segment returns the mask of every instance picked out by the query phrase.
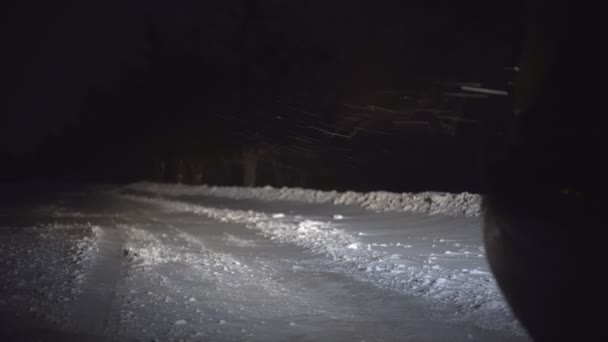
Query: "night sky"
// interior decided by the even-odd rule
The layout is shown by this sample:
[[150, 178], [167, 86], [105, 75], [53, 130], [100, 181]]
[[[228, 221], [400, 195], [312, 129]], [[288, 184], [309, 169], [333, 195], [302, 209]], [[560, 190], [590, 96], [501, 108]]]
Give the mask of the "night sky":
[[[520, 2], [458, 2], [347, 1], [134, 1], [13, 1], [3, 4], [2, 123], [0, 127], [0, 152], [9, 166], [2, 171], [13, 178], [116, 182], [139, 180], [178, 181], [176, 170], [202, 168], [207, 176], [189, 181], [239, 185], [243, 171], [233, 170], [252, 148], [260, 159], [256, 184], [291, 185], [368, 189], [421, 190], [427, 188], [460, 190], [477, 187], [479, 157], [494, 133], [486, 127], [500, 126], [502, 113], [510, 112], [510, 100], [484, 105], [458, 103], [449, 110], [476, 122], [449, 136], [439, 129], [416, 129], [416, 115], [405, 118], [413, 124], [396, 127], [401, 114], [369, 111], [370, 106], [399, 111], [406, 107], [404, 99], [416, 96], [417, 106], [445, 109], [445, 99], [435, 94], [447, 91], [436, 85], [451, 82], [473, 82], [505, 89], [510, 77], [503, 70], [518, 63], [522, 27]], [[160, 178], [154, 169], [166, 165]], [[223, 171], [211, 166], [223, 164]]]

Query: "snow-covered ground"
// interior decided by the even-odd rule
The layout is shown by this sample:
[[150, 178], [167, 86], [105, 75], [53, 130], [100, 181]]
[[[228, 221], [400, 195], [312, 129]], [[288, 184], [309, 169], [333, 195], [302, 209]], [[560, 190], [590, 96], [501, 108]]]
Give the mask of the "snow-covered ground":
[[49, 194], [33, 202], [26, 199], [0, 208], [0, 266], [5, 277], [0, 278], [2, 339], [91, 340], [280, 341], [289, 340], [400, 341], [527, 341], [502, 299], [485, 262], [478, 217], [478, 197], [468, 194], [367, 194], [324, 192], [298, 189], [189, 187], [141, 183], [119, 188], [90, 188]]

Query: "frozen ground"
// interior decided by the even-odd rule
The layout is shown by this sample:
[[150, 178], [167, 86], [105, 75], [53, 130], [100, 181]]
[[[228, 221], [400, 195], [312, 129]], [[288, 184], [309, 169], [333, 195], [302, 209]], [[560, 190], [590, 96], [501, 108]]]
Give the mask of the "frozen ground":
[[[4, 276], [0, 280], [0, 339], [44, 340], [273, 341], [295, 340], [370, 341], [528, 341], [512, 318], [485, 264], [478, 219], [471, 205], [473, 195], [408, 195], [414, 212], [406, 211], [403, 199], [398, 210], [371, 206], [382, 202], [377, 195], [328, 193], [301, 190], [217, 188], [139, 184], [124, 188], [74, 188], [69, 191], [46, 188], [4, 191], [0, 207], [0, 267]], [[367, 206], [356, 201], [340, 206], [335, 198], [368, 198]], [[433, 210], [414, 208], [417, 200]], [[406, 197], [388, 194], [381, 198]]]

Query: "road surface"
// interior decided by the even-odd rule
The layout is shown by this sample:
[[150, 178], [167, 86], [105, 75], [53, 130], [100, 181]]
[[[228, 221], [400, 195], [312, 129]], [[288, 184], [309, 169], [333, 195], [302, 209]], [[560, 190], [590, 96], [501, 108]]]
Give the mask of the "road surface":
[[197, 194], [169, 195], [120, 188], [90, 187], [47, 187], [5, 190], [0, 208], [0, 267], [4, 275], [1, 281], [0, 337], [4, 339], [131, 341], [320, 341], [529, 341], [510, 314], [486, 265], [480, 234], [480, 218], [395, 212], [377, 212], [353, 206], [297, 202], [223, 198]]

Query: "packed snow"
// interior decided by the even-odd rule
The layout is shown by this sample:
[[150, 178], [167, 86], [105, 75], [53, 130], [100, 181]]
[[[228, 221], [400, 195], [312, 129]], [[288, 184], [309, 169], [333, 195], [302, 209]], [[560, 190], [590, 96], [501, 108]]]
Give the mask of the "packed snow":
[[[284, 220], [276, 220], [277, 215], [268, 215], [258, 212], [211, 208], [186, 203], [155, 198], [139, 197], [124, 195], [128, 198], [147, 203], [157, 204], [165, 209], [178, 213], [192, 213], [209, 217], [222, 222], [231, 222], [243, 224], [271, 240], [297, 245], [316, 253], [328, 256], [335, 268], [350, 274], [357, 279], [370, 282], [377, 286], [407, 294], [427, 297], [439, 302], [456, 304], [460, 318], [475, 317], [478, 324], [486, 328], [515, 329], [516, 324], [513, 320], [501, 321], [493, 321], [492, 317], [497, 316], [508, 315], [508, 309], [499, 292], [489, 272], [476, 269], [454, 269], [442, 264], [439, 259], [457, 256], [476, 258], [484, 258], [483, 248], [460, 248], [456, 251], [447, 250], [430, 253], [422, 263], [413, 263], [402, 253], [394, 253], [394, 247], [399, 247], [401, 243], [389, 244], [372, 243], [360, 238], [332, 222], [303, 219], [286, 219], [283, 215], [278, 217]], [[451, 247], [462, 247], [457, 243]]]
[[[3, 339], [88, 340], [280, 341], [284, 340], [447, 341], [528, 341], [509, 311], [487, 267], [480, 236], [479, 220], [470, 209], [458, 211], [453, 202], [434, 206], [434, 210], [376, 209], [357, 201], [346, 204], [336, 200], [342, 195], [296, 189], [249, 189], [173, 186], [140, 183], [122, 188], [88, 188], [68, 193], [58, 192], [41, 201], [0, 208], [0, 218], [0, 266], [3, 272], [0, 317], [3, 323], [0, 334]], [[442, 194], [440, 198], [460, 198], [465, 196]], [[300, 200], [293, 194], [310, 193]]]

